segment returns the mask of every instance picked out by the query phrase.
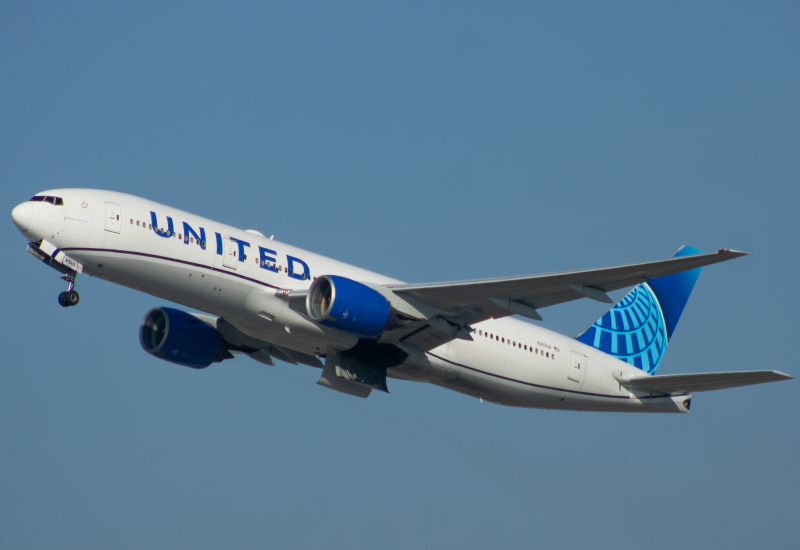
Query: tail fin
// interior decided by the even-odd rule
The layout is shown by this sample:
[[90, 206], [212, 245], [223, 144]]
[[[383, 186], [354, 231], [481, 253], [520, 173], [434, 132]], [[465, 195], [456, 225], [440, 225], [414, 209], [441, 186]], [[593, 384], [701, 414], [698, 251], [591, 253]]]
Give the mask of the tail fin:
[[[702, 268], [692, 270], [652, 279], [637, 286], [596, 322], [575, 339], [627, 362], [650, 374], [655, 373]], [[699, 254], [700, 250], [684, 245], [673, 257]]]

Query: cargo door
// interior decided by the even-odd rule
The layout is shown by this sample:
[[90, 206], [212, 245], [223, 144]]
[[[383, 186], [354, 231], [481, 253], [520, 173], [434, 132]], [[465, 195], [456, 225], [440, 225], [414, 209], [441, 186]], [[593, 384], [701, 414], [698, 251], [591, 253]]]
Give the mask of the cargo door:
[[105, 202], [105, 230], [110, 232], [119, 233], [122, 225], [120, 217], [121, 217], [121, 207], [115, 203]]
[[230, 239], [224, 239], [224, 246], [223, 265], [228, 268], [233, 269], [237, 269], [237, 264], [239, 260], [237, 256], [238, 254], [238, 244]]

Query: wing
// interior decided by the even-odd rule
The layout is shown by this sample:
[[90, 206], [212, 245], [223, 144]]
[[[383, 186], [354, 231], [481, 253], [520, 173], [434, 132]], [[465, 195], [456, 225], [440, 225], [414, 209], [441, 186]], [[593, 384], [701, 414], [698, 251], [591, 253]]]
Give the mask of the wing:
[[[437, 283], [388, 285], [394, 293], [406, 299], [438, 310], [440, 316], [458, 324], [469, 324], [492, 318], [499, 318], [516, 314], [539, 320], [538, 309], [586, 297], [612, 304], [607, 292], [634, 286], [648, 280], [729, 260], [748, 254], [728, 249], [722, 249], [716, 252], [676, 257], [657, 261], [609, 267], [547, 274]], [[426, 351], [457, 337], [456, 330], [449, 330], [438, 317], [434, 322], [404, 334], [396, 340], [421, 351]], [[439, 327], [433, 326], [438, 321]]]
[[777, 381], [793, 379], [793, 377], [778, 371], [768, 370], [766, 371], [751, 371], [664, 375], [648, 376], [629, 379], [622, 379], [615, 376], [620, 383], [627, 388], [632, 390], [649, 391], [667, 394], [676, 394], [691, 393], [744, 386]]
[[229, 352], [246, 354], [258, 362], [274, 366], [273, 358], [292, 364], [302, 364], [322, 368], [323, 364], [317, 357], [281, 346], [272, 343], [249, 335], [243, 328], [224, 318], [200, 313], [190, 313], [212, 326], [221, 334]]
[[611, 303], [605, 293], [639, 284], [646, 280], [730, 260], [747, 254], [743, 252], [722, 249], [717, 252], [678, 257], [658, 261], [610, 267], [547, 274], [476, 280], [437, 283], [392, 285], [393, 292], [402, 296], [410, 296], [434, 307], [450, 310], [481, 309], [502, 314], [497, 304], [491, 299], [512, 301], [537, 309], [587, 297]]

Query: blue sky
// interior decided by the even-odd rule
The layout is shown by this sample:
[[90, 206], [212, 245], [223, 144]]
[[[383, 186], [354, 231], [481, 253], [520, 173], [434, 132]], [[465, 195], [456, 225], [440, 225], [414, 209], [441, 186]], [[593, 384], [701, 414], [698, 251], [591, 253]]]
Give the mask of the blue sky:
[[[796, 375], [797, 250], [800, 161], [800, 12], [796, 3], [493, 3], [59, 3], [9, 2], [0, 4], [0, 196], [5, 212], [40, 189], [94, 186], [141, 195], [414, 283], [522, 274], [659, 259], [687, 244], [706, 250], [731, 247], [753, 255], [704, 269], [658, 373], [773, 369]], [[79, 279], [81, 306], [64, 310], [55, 302], [63, 282], [25, 253], [25, 243], [7, 215], [2, 242], [4, 303], [0, 393], [0, 545], [7, 548], [431, 547], [710, 547], [794, 547], [800, 534], [799, 405], [796, 381], [696, 395], [690, 415], [591, 414], [502, 408], [427, 385], [390, 380], [390, 394], [358, 400], [315, 386], [319, 370], [282, 364], [270, 368], [241, 357], [199, 372], [158, 361], [139, 349], [137, 325], [146, 311], [164, 301], [88, 277]], [[604, 312], [602, 304], [581, 302], [542, 310], [547, 328], [576, 335]]]

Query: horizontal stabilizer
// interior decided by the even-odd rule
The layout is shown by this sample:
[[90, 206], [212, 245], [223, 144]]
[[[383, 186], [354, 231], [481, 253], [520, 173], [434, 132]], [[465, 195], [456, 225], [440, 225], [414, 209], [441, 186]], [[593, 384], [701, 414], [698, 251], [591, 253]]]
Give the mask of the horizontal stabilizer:
[[664, 375], [651, 376], [632, 378], [621, 378], [615, 375], [618, 382], [623, 386], [631, 390], [648, 391], [669, 394], [675, 394], [692, 393], [737, 387], [777, 381], [793, 379], [793, 377], [778, 371], [768, 370], [766, 371], [749, 371]]

